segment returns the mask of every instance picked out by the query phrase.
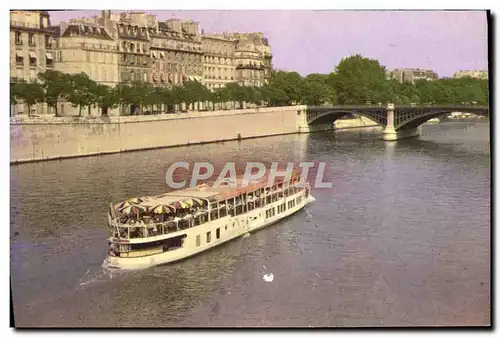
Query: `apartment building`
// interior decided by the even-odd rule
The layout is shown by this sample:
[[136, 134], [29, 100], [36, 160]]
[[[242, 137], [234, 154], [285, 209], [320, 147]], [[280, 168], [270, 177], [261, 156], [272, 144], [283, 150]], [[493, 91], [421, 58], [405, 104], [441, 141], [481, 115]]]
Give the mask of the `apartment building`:
[[[11, 37], [11, 80], [21, 79], [36, 80], [38, 73], [51, 69], [71, 74], [83, 72], [96, 82], [112, 86], [117, 84], [138, 81], [150, 82], [154, 85], [170, 87], [174, 85], [180, 85], [189, 80], [196, 80], [213, 90], [234, 82], [248, 86], [263, 86], [272, 71], [272, 53], [268, 42], [262, 33], [241, 33], [203, 34], [197, 22], [182, 20], [176, 18], [160, 21], [156, 16], [136, 11], [116, 13], [104, 9], [99, 15], [88, 18], [71, 19], [56, 26], [51, 26], [49, 13], [45, 11], [11, 11], [10, 25]], [[64, 115], [77, 115], [77, 109], [62, 101], [59, 111]], [[41, 104], [35, 108], [37, 114], [49, 113], [45, 105]], [[23, 112], [24, 105], [18, 105], [17, 113]]]
[[[43, 72], [47, 69], [53, 69], [55, 65], [54, 52], [56, 40], [54, 36], [54, 32], [50, 25], [50, 20], [49, 13], [45, 11], [10, 11], [10, 75], [11, 81], [21, 80], [30, 81], [36, 81], [39, 72]], [[39, 104], [33, 107], [33, 112], [42, 113], [47, 113], [47, 104]], [[23, 104], [19, 104], [13, 107], [12, 113], [26, 113], [27, 107]]]
[[432, 70], [426, 69], [404, 68], [405, 69], [395, 69], [387, 73], [388, 79], [394, 79], [401, 83], [413, 83], [418, 80], [429, 80], [427, 81], [436, 80], [440, 77]]
[[488, 80], [488, 71], [486, 70], [460, 70], [454, 73], [453, 77], [456, 78], [471, 77], [471, 78]]

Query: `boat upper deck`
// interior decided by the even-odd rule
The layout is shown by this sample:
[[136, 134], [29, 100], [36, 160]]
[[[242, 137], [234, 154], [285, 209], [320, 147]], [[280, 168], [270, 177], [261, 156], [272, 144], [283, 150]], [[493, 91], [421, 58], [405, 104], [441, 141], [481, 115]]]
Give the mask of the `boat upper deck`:
[[[207, 199], [210, 201], [219, 201], [238, 196], [246, 193], [250, 193], [266, 187], [271, 187], [269, 183], [269, 174], [257, 180], [245, 181], [241, 175], [232, 180], [228, 179], [221, 181], [219, 185], [216, 185], [216, 182], [204, 183], [195, 187], [190, 187], [170, 192], [155, 196], [143, 197], [139, 204], [148, 207], [153, 207], [159, 204], [170, 204], [174, 202], [192, 198], [199, 199]], [[274, 177], [274, 185], [281, 184], [285, 181], [285, 177], [281, 176]], [[300, 171], [294, 170], [291, 176], [291, 180], [300, 178]]]

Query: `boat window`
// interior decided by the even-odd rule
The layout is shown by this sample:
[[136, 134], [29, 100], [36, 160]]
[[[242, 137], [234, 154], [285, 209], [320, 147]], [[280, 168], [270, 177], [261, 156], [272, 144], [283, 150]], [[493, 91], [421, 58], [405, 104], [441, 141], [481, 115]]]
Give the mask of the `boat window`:
[[219, 239], [220, 237], [220, 228], [217, 228], [216, 231], [216, 239]]
[[212, 210], [210, 214], [210, 219], [211, 221], [219, 219], [218, 218], [218, 210]]
[[207, 243], [210, 243], [211, 241], [211, 232], [207, 232], [206, 235], [206, 239]]
[[201, 243], [200, 235], [197, 235], [196, 238], [196, 247], [199, 247]]
[[227, 226], [226, 224], [225, 229], [227, 232]]

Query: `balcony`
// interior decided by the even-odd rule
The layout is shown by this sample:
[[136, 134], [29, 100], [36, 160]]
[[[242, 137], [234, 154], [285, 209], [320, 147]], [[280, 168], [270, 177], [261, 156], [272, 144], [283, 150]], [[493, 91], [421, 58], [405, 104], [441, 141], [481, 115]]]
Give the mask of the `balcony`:
[[245, 65], [244, 64], [240, 64], [236, 66], [236, 70], [250, 69], [251, 70], [263, 70], [264, 68], [262, 66], [258, 65], [253, 65], [249, 64]]
[[37, 29], [41, 29], [40, 25], [26, 22], [16, 21], [10, 21], [10, 26], [13, 27], [28, 28]]

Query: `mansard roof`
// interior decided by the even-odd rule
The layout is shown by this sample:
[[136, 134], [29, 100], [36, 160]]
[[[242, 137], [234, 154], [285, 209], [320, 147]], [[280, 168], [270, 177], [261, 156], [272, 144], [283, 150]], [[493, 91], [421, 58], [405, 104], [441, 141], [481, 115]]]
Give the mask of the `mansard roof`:
[[[67, 28], [64, 32], [62, 36], [65, 37], [76, 36], [74, 35], [81, 36], [85, 36], [103, 39], [112, 40], [113, 39], [106, 30], [102, 27], [97, 25], [93, 25], [88, 23], [70, 23]], [[60, 27], [58, 27], [58, 31], [60, 31]]]
[[145, 27], [143, 27], [133, 24], [121, 22], [117, 22], [116, 25], [118, 33], [119, 38], [124, 38], [138, 40], [149, 41], [149, 29]]

